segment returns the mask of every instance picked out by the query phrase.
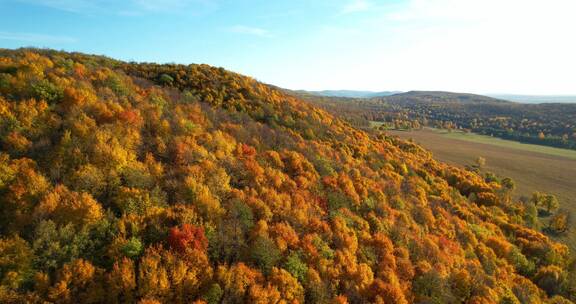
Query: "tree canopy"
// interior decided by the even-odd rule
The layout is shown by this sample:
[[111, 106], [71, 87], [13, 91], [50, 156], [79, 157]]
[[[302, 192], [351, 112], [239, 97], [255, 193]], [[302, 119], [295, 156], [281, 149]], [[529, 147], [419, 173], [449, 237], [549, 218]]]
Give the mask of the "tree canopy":
[[206, 65], [167, 65], [127, 63], [99, 56], [43, 50], [0, 50], [0, 291], [1, 303], [456, 303], [563, 303], [576, 298], [569, 248], [528, 227], [532, 224], [524, 219], [532, 206], [510, 201], [501, 194], [503, 186], [512, 191], [514, 183], [489, 181], [476, 173], [435, 161], [429, 153], [415, 144], [391, 137], [380, 131], [363, 131], [304, 101], [247, 77]]

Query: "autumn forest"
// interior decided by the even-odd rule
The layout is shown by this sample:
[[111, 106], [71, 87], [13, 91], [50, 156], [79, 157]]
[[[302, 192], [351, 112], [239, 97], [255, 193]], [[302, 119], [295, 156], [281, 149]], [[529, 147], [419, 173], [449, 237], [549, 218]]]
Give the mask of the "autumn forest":
[[[576, 300], [576, 268], [573, 251], [532, 227], [538, 212], [546, 212], [546, 194], [529, 204], [513, 199], [510, 179], [487, 179], [476, 172], [436, 161], [428, 151], [417, 145], [388, 135], [385, 130], [361, 128], [305, 100], [277, 88], [226, 70], [206, 65], [153, 64], [124, 62], [105, 57], [40, 49], [0, 50], [0, 303], [390, 303], [541, 303], [566, 304]], [[560, 122], [545, 135], [555, 139], [573, 127]], [[539, 123], [518, 121], [527, 128]], [[574, 144], [571, 132], [564, 144]]]

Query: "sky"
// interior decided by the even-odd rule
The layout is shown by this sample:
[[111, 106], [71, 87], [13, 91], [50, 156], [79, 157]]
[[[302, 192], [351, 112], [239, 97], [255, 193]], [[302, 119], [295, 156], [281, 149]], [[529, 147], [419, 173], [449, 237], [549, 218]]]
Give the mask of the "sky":
[[576, 0], [267, 0], [0, 0], [0, 48], [38, 47], [105, 55], [120, 60], [171, 63], [204, 63], [225, 68], [284, 88], [313, 90], [342, 89], [381, 91], [440, 90], [488, 94], [576, 95]]

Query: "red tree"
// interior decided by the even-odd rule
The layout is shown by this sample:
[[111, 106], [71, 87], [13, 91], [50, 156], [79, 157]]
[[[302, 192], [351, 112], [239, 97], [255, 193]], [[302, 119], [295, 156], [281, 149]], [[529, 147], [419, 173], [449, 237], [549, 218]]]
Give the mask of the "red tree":
[[187, 248], [189, 248], [204, 251], [206, 250], [208, 245], [208, 241], [205, 235], [203, 228], [188, 224], [183, 224], [181, 230], [177, 227], [173, 227], [170, 231], [168, 241], [171, 247], [180, 252], [185, 252]]

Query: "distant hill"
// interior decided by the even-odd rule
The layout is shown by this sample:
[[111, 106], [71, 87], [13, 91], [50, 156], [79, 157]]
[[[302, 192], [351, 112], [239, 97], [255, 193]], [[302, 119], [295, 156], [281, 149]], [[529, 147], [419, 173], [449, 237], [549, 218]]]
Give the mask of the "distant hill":
[[425, 98], [440, 99], [444, 100], [449, 99], [452, 101], [465, 102], [499, 102], [506, 101], [531, 104], [548, 103], [576, 103], [576, 96], [566, 95], [527, 95], [505, 94], [489, 94], [483, 95], [464, 93], [459, 93], [440, 91], [411, 91], [407, 92], [397, 91], [378, 91], [344, 90], [327, 90], [317, 91], [297, 90], [299, 96], [310, 94], [316, 96], [331, 97], [354, 98], [374, 98], [391, 96]]
[[388, 96], [396, 94], [401, 93], [400, 91], [383, 91], [379, 92], [369, 91], [344, 90], [343, 90], [325, 90], [321, 91], [299, 91], [304, 92], [319, 96], [334, 97], [358, 98], [370, 98]]
[[395, 100], [400, 99], [408, 101], [423, 101], [444, 102], [479, 103], [499, 103], [508, 102], [508, 101], [491, 97], [480, 95], [465, 93], [458, 93], [439, 91], [408, 91], [410, 92], [401, 93], [392, 95], [385, 98], [387, 100]]
[[412, 91], [404, 93], [367, 99], [359, 99], [327, 97], [302, 97], [346, 118], [348, 122], [359, 127], [365, 127], [370, 126], [370, 121], [386, 122], [388, 128], [411, 128], [415, 126], [427, 125], [442, 128], [463, 128], [474, 132], [522, 142], [572, 149], [576, 149], [576, 103], [561, 102], [557, 100], [553, 102], [533, 103], [523, 103], [474, 94], [436, 91]]

